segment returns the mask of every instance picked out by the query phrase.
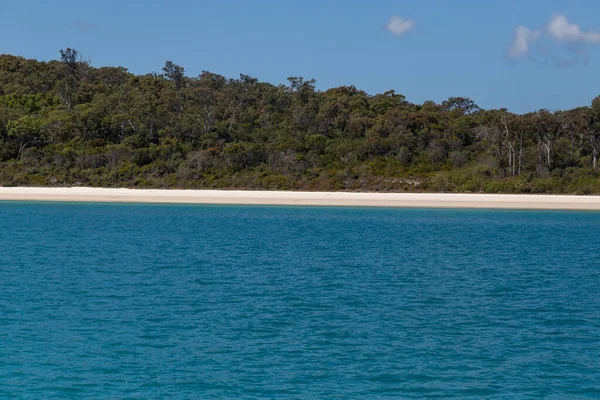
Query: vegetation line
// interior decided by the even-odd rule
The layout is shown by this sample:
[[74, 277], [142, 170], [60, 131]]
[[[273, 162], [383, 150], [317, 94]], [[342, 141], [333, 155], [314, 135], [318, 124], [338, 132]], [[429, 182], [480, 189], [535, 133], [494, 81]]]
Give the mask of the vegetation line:
[[501, 110], [481, 110], [471, 99], [454, 97], [440, 103], [412, 104], [394, 90], [372, 96], [350, 85], [317, 92], [314, 81], [290, 76], [288, 85], [272, 85], [243, 74], [232, 80], [206, 70], [194, 77], [186, 76], [184, 68], [167, 60], [161, 74], [133, 75], [120, 66], [95, 68], [81, 59], [75, 49], [60, 50], [60, 60], [43, 62], [10, 55], [0, 55], [0, 186], [60, 186], [83, 185], [99, 187], [162, 188], [208, 188], [325, 191], [539, 193], [600, 194], [600, 95], [587, 107], [555, 112], [544, 110], [520, 115]]

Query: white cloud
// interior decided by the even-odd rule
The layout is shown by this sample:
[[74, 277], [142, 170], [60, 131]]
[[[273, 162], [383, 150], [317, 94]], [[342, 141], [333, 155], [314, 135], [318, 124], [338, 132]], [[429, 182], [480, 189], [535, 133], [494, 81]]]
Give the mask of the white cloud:
[[580, 63], [587, 64], [589, 60], [588, 51], [590, 46], [600, 45], [600, 31], [584, 30], [578, 25], [569, 21], [564, 14], [555, 14], [549, 20], [545, 26], [539, 29], [532, 30], [524, 26], [516, 26], [513, 40], [508, 46], [507, 59], [515, 59], [529, 57], [536, 62], [549, 62], [556, 66], [571, 66]]
[[579, 25], [570, 23], [565, 15], [560, 14], [552, 16], [546, 27], [546, 32], [554, 39], [560, 42], [572, 43], [600, 44], [600, 32], [589, 31], [583, 32]]
[[529, 55], [531, 45], [540, 37], [540, 33], [537, 29], [533, 31], [526, 27], [522, 26], [518, 26], [515, 30], [514, 38], [509, 46], [508, 53], [508, 57], [511, 59], [516, 59], [525, 56]]
[[390, 32], [395, 36], [401, 36], [406, 33], [412, 30], [416, 25], [414, 21], [406, 19], [402, 17], [398, 16], [393, 16], [386, 25], [386, 29]]

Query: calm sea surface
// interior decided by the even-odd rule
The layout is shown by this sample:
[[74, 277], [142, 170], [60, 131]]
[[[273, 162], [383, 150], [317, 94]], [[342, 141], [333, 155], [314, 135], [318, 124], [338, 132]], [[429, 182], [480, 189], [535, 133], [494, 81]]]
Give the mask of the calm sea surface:
[[600, 398], [600, 213], [584, 212], [485, 211], [330, 208], [119, 205], [101, 204], [9, 203], [0, 203], [0, 398], [107, 398], [111, 399], [198, 398]]

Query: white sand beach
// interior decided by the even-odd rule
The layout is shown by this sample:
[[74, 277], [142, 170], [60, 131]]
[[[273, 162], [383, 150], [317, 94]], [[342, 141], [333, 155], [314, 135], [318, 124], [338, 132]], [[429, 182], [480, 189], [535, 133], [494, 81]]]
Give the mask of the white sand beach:
[[396, 193], [317, 192], [271, 191], [211, 190], [164, 190], [124, 189], [77, 187], [60, 188], [40, 187], [0, 187], [0, 201], [55, 201], [78, 202], [106, 202], [208, 204], [334, 206], [415, 207], [446, 208], [534, 209], [577, 210], [600, 210], [600, 196], [534, 195], [474, 194]]

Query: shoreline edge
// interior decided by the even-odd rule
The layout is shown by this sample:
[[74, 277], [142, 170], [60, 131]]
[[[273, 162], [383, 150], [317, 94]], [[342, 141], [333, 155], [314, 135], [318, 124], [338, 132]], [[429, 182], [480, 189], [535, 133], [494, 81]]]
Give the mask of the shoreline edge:
[[148, 203], [165, 204], [268, 205], [323, 206], [389, 207], [410, 208], [449, 208], [494, 209], [569, 210], [600, 210], [600, 196], [547, 195], [507, 194], [465, 194], [443, 193], [384, 193], [362, 192], [306, 192], [284, 191], [209, 190], [156, 189], [95, 188], [91, 187], [0, 187], [0, 201], [85, 202]]

